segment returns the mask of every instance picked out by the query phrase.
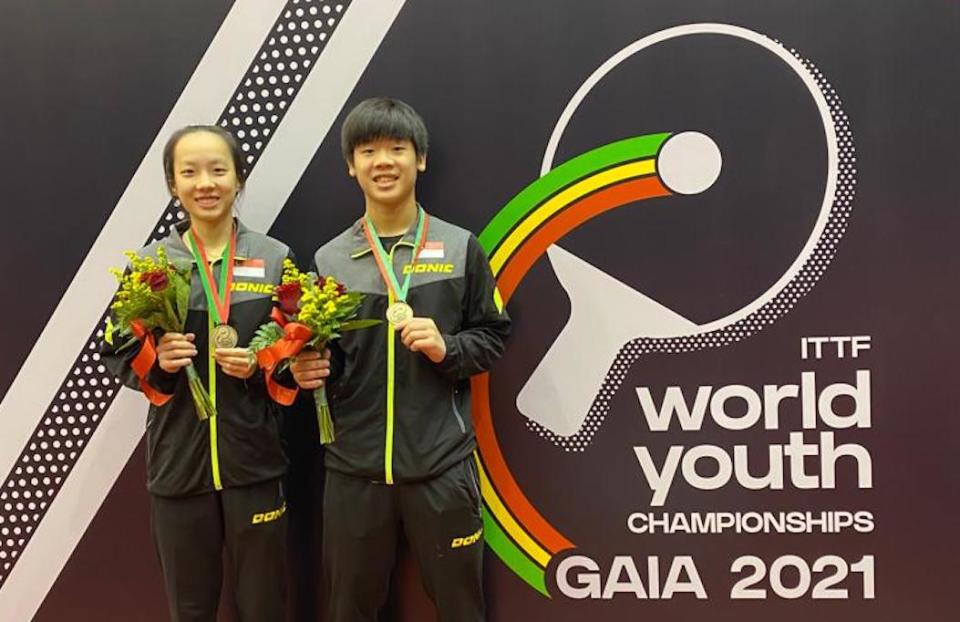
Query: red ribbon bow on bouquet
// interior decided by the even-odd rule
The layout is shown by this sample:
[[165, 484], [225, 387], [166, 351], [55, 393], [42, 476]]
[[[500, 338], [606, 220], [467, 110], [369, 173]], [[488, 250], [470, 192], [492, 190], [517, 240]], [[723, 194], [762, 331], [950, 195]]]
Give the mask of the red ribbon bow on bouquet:
[[273, 344], [257, 352], [256, 356], [259, 365], [264, 371], [267, 391], [271, 398], [278, 403], [285, 406], [291, 405], [299, 392], [299, 388], [290, 388], [282, 386], [273, 379], [273, 374], [279, 363], [300, 353], [308, 340], [312, 338], [313, 334], [309, 327], [300, 323], [287, 321], [282, 312], [276, 306], [271, 313], [271, 318], [284, 329], [284, 336]]
[[135, 320], [129, 324], [132, 332], [142, 345], [140, 350], [131, 363], [131, 368], [139, 379], [141, 390], [151, 403], [157, 406], [161, 406], [171, 399], [172, 395], [164, 393], [154, 388], [147, 380], [148, 374], [158, 358], [155, 342], [152, 333], [146, 330], [140, 321]]

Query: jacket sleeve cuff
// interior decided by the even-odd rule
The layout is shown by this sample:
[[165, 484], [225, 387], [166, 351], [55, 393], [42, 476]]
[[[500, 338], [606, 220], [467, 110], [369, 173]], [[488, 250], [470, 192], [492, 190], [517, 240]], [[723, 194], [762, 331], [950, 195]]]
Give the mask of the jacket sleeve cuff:
[[451, 377], [457, 377], [460, 366], [461, 357], [462, 357], [460, 342], [456, 335], [443, 333], [441, 336], [444, 340], [446, 347], [446, 354], [443, 360], [436, 364], [437, 369], [442, 373]]
[[177, 383], [179, 374], [167, 372], [160, 368], [158, 363], [155, 363], [148, 374], [147, 379], [150, 385], [156, 389], [164, 393], [173, 393]]
[[243, 380], [246, 388], [262, 388], [265, 384], [263, 370], [257, 365], [253, 373], [247, 378]]

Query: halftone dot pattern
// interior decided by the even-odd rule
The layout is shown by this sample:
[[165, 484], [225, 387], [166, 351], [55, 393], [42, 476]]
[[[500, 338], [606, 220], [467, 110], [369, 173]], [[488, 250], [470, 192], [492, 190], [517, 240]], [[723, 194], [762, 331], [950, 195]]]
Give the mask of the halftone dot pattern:
[[[0, 489], [0, 583], [1, 587], [101, 421], [119, 390], [119, 382], [100, 361], [98, 351], [107, 316], [105, 311]], [[248, 170], [252, 169], [349, 5], [351, 1], [289, 0], [286, 4], [217, 122], [235, 134], [242, 148]], [[146, 243], [165, 238], [174, 223], [185, 217], [178, 202], [171, 200]]]
[[799, 60], [817, 84], [826, 99], [837, 138], [838, 164], [835, 194], [825, 227], [810, 256], [795, 277], [773, 298], [750, 315], [726, 327], [702, 334], [673, 338], [639, 338], [626, 343], [618, 353], [600, 388], [581, 429], [576, 434], [566, 437], [558, 435], [539, 424], [528, 420], [526, 425], [540, 436], [567, 452], [583, 452], [589, 446], [609, 412], [611, 400], [620, 389], [628, 372], [643, 355], [657, 353], [675, 354], [722, 347], [741, 341], [762, 330], [793, 309], [806, 294], [813, 288], [835, 256], [837, 245], [845, 232], [852, 209], [856, 184], [856, 159], [849, 119], [842, 109], [839, 96], [815, 65], [790, 48], [790, 53]]

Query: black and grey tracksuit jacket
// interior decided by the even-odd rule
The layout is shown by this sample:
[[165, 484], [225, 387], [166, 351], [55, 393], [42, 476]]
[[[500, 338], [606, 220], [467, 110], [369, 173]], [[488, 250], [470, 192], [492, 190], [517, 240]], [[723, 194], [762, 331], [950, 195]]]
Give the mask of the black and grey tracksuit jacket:
[[[157, 389], [173, 396], [164, 406], [150, 405], [146, 423], [148, 488], [151, 493], [162, 496], [186, 496], [265, 481], [282, 476], [286, 472], [287, 461], [281, 446], [277, 408], [267, 395], [260, 370], [247, 381], [225, 375], [212, 358], [209, 336], [212, 322], [197, 271], [194, 265], [189, 308], [184, 333], [194, 332], [198, 355], [193, 358], [197, 372], [215, 400], [219, 415], [204, 422], [197, 419], [185, 372], [166, 373], [155, 364], [147, 380]], [[291, 255], [287, 246], [265, 235], [251, 231], [238, 221], [236, 255], [229, 322], [238, 332], [240, 345], [248, 344], [257, 328], [270, 319], [274, 286], [281, 282], [282, 262]], [[123, 344], [118, 340], [103, 346], [103, 360], [110, 370], [128, 387], [139, 389], [139, 380], [129, 367], [140, 346], [115, 351]], [[183, 221], [172, 228], [169, 236], [140, 250], [140, 256], [155, 255], [157, 246], [164, 245], [170, 261], [194, 264], [193, 255], [180, 237], [190, 224]], [[219, 269], [213, 269], [215, 279], [219, 279]]]
[[[469, 376], [486, 371], [502, 353], [511, 325], [499, 297], [487, 257], [475, 237], [467, 231], [431, 215], [424, 251], [415, 265], [407, 299], [416, 316], [434, 319], [447, 345], [446, 359], [436, 365], [422, 354], [409, 351], [388, 323], [347, 333], [332, 346], [333, 366], [328, 392], [337, 438], [326, 450], [326, 466], [333, 471], [390, 484], [421, 481], [435, 477], [470, 455], [476, 445], [471, 414]], [[314, 265], [321, 275], [332, 275], [348, 288], [366, 295], [357, 317], [382, 319], [392, 300], [358, 220], [353, 226], [315, 252]], [[415, 228], [387, 249], [401, 284], [413, 258]], [[393, 404], [387, 398], [390, 384], [394, 395]]]

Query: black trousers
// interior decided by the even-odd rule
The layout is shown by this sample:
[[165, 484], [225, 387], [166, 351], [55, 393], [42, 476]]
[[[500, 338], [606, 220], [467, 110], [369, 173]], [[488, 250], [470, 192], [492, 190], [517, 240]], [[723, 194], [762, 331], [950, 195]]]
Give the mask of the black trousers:
[[163, 573], [172, 622], [215, 622], [224, 572], [223, 552], [226, 547], [230, 564], [226, 574], [235, 592], [237, 611], [242, 622], [274, 622], [285, 618], [286, 506], [280, 479], [188, 497], [162, 497], [151, 494], [151, 513], [153, 534]]
[[482, 563], [483, 551], [481, 503], [476, 466], [471, 456], [433, 479], [415, 483], [387, 485], [328, 471], [326, 477], [324, 503], [323, 560], [328, 599], [328, 622], [375, 622], [388, 594], [399, 534], [402, 529], [418, 562], [426, 591], [436, 607], [440, 622], [482, 622], [486, 616], [482, 587]]

